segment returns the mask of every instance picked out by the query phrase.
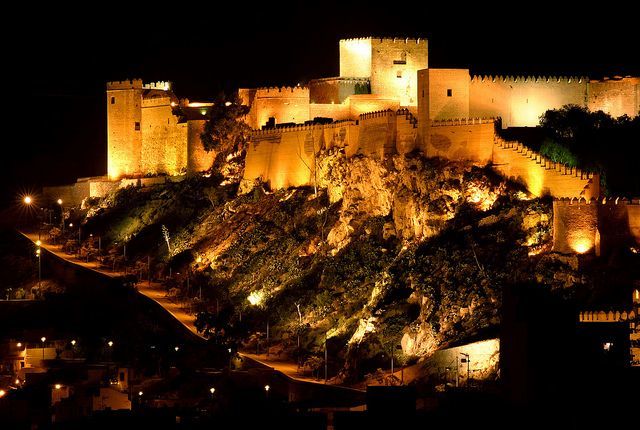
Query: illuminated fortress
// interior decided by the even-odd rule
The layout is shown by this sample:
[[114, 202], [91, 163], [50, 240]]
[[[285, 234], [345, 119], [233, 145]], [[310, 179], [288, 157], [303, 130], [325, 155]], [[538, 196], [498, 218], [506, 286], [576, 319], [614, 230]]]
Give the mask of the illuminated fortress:
[[[363, 155], [379, 159], [420, 150], [425, 156], [491, 166], [503, 176], [523, 183], [534, 196], [549, 195], [565, 199], [554, 204], [558, 232], [563, 231], [554, 242], [555, 249], [565, 252], [600, 251], [602, 224], [610, 204], [600, 200], [599, 176], [554, 162], [516, 142], [505, 142], [495, 133], [495, 119], [500, 118], [502, 127], [536, 126], [544, 111], [571, 104], [606, 112], [615, 117], [623, 115], [636, 116], [640, 111], [640, 79], [633, 76], [591, 81], [588, 77], [538, 76], [471, 76], [468, 69], [429, 69], [427, 39], [366, 37], [339, 41], [339, 76], [312, 80], [305, 86], [239, 89], [240, 100], [250, 108], [245, 121], [254, 131], [246, 151], [245, 169], [241, 189], [249, 189], [258, 178], [276, 188], [312, 185], [316, 157], [320, 151], [338, 148], [348, 156]], [[145, 84], [140, 79], [106, 83], [108, 159], [107, 177], [81, 179], [73, 186], [45, 188], [45, 194], [77, 203], [87, 196], [101, 196], [118, 187], [151, 184], [206, 170], [211, 166], [213, 155], [203, 150], [200, 135], [209, 103], [195, 103], [177, 99], [168, 82]], [[616, 201], [615, 211], [628, 228], [625, 236], [640, 242], [640, 201]]]

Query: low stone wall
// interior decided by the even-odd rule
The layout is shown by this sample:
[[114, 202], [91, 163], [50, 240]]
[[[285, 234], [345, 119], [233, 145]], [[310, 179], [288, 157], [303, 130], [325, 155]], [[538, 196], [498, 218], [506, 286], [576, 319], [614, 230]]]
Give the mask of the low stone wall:
[[[498, 338], [494, 338], [465, 345], [439, 350], [426, 360], [424, 366], [427, 375], [440, 378], [445, 377], [452, 382], [455, 382], [456, 373], [459, 378], [459, 382], [462, 384], [466, 383], [467, 375], [474, 380], [484, 380], [492, 376], [495, 376], [499, 366], [500, 346], [500, 342]], [[467, 354], [469, 358], [468, 368], [466, 363], [460, 363], [461, 359], [467, 359], [463, 354]]]

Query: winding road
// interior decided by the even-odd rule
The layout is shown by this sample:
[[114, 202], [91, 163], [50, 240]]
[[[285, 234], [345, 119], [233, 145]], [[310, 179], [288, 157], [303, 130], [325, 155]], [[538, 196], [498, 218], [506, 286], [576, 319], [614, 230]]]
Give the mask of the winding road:
[[[206, 341], [207, 339], [198, 332], [195, 326], [195, 316], [187, 312], [181, 305], [170, 299], [161, 283], [143, 281], [136, 284], [136, 291], [154, 301], [196, 336]], [[65, 252], [60, 245], [49, 243], [43, 238], [38, 239], [38, 233], [31, 233], [19, 232], [36, 246], [36, 240], [42, 241], [40, 247], [52, 255], [71, 264], [93, 271], [110, 278], [117, 278], [125, 276], [125, 272], [112, 271], [100, 266], [97, 262], [87, 262]], [[251, 360], [281, 373], [294, 380], [324, 385], [324, 381], [300, 375], [296, 363], [279, 360], [268, 357], [264, 354], [260, 355], [244, 353], [240, 353], [241, 357]]]

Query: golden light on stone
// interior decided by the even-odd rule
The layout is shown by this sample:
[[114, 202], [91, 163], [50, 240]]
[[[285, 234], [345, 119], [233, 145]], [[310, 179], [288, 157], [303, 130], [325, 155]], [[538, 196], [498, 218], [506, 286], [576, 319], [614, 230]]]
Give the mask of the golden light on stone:
[[260, 291], [255, 291], [251, 292], [247, 299], [250, 303], [251, 305], [256, 306], [262, 304], [264, 300], [264, 293]]
[[594, 242], [587, 238], [582, 237], [584, 238], [581, 238], [575, 239], [571, 245], [575, 252], [579, 254], [583, 254], [589, 251], [593, 247], [593, 243]]

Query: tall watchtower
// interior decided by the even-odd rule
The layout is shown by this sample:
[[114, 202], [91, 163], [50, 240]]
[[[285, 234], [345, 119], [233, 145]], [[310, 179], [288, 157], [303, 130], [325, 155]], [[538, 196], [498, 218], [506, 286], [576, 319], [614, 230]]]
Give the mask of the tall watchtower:
[[426, 39], [396, 38], [380, 38], [369, 37], [365, 38], [340, 40], [339, 46], [340, 54], [340, 76], [344, 78], [369, 78], [372, 94], [387, 98], [393, 98], [399, 100], [401, 106], [417, 106], [417, 71], [428, 68], [428, 45]]
[[108, 162], [107, 171], [110, 179], [115, 179], [125, 176], [132, 176], [139, 175], [141, 171], [141, 156], [142, 134], [141, 130], [142, 110], [142, 99], [143, 83], [141, 79], [108, 82], [106, 86]]

